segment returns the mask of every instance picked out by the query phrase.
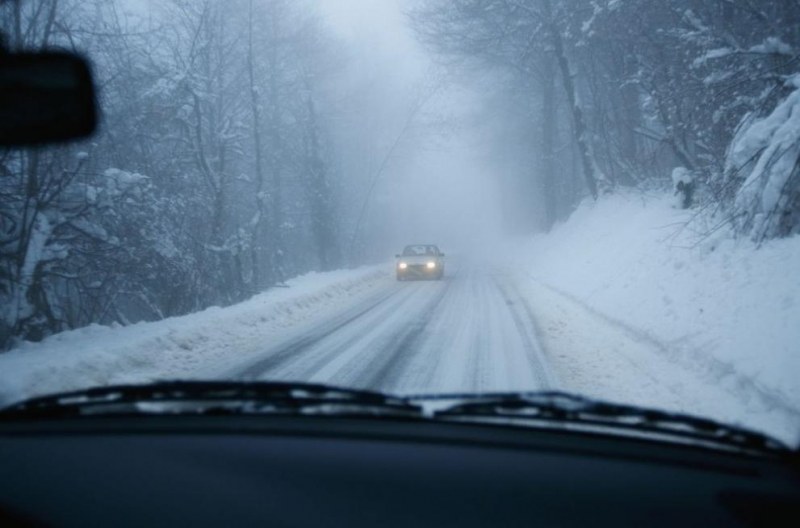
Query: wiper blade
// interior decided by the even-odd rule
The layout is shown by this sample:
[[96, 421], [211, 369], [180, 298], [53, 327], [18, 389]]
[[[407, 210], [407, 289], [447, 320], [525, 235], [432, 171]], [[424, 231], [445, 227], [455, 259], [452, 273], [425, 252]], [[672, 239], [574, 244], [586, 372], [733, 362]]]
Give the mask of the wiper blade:
[[777, 440], [760, 433], [695, 416], [605, 402], [567, 393], [551, 391], [546, 392], [441, 394], [395, 397], [378, 392], [340, 388], [321, 384], [283, 382], [193, 381], [166, 381], [149, 384], [106, 386], [30, 399], [0, 410], [0, 420], [62, 418], [88, 416], [167, 415], [274, 414], [396, 417], [433, 420], [532, 425], [627, 434], [638, 437], [676, 439], [742, 451], [788, 454], [793, 451]]
[[545, 391], [546, 392], [445, 395], [422, 396], [408, 398], [430, 408], [429, 414], [436, 419], [518, 423], [542, 423], [550, 425], [628, 433], [635, 436], [654, 435], [687, 441], [709, 443], [735, 450], [790, 453], [791, 449], [769, 436], [743, 428], [722, 424], [713, 420], [690, 415], [604, 402], [563, 392]]
[[95, 415], [178, 414], [304, 414], [403, 416], [408, 417], [422, 417], [422, 408], [405, 400], [376, 392], [346, 389], [319, 384], [279, 382], [193, 381], [167, 381], [148, 384], [99, 387], [30, 399], [0, 410], [0, 419], [25, 419], [64, 418]]

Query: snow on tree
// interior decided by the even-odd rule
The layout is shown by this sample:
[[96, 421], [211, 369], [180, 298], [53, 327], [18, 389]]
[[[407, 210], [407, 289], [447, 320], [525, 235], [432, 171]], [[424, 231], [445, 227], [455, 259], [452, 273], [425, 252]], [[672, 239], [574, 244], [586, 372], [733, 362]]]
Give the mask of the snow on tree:
[[760, 241], [766, 238], [780, 237], [800, 233], [800, 73], [787, 79], [787, 85], [794, 89], [768, 116], [758, 118], [753, 112], [745, 117], [732, 143], [727, 156], [726, 171], [727, 177], [743, 180], [736, 193], [735, 206], [737, 226], [741, 231], [749, 233], [754, 240]]

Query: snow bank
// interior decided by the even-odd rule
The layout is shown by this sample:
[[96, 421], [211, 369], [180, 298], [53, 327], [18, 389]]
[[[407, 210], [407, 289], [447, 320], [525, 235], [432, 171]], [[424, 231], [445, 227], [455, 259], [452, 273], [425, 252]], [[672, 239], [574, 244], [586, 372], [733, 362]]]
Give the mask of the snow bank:
[[[785, 411], [782, 416], [800, 417], [800, 283], [797, 272], [800, 267], [800, 237], [772, 240], [757, 248], [748, 240], [736, 240], [727, 232], [703, 239], [686, 224], [693, 212], [673, 208], [674, 198], [667, 194], [649, 196], [617, 194], [582, 204], [566, 223], [556, 227], [550, 234], [539, 236], [528, 246], [525, 257], [532, 276], [652, 343], [662, 357], [702, 378], [704, 383], [724, 386], [745, 407], [754, 398]], [[680, 385], [680, 378], [666, 382]], [[742, 415], [740, 422], [753, 423]]]
[[373, 294], [387, 283], [386, 266], [322, 273], [313, 273], [288, 281], [288, 288], [273, 289], [234, 306], [223, 308], [213, 307], [197, 313], [150, 323], [141, 323], [125, 327], [92, 326], [51, 336], [40, 343], [26, 343], [14, 350], [0, 355], [0, 406], [30, 396], [112, 383], [144, 382], [160, 379], [210, 377], [224, 367], [243, 362], [263, 351], [271, 341], [284, 333], [333, 314]]

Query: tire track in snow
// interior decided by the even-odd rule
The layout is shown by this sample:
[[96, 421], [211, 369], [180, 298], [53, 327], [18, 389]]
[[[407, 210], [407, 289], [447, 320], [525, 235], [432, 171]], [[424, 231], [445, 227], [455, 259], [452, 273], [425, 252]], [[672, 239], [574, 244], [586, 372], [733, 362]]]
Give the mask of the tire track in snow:
[[364, 367], [390, 350], [414, 328], [415, 314], [420, 313], [420, 307], [431, 303], [430, 288], [442, 283], [418, 282], [400, 284], [392, 281], [389, 287], [389, 292], [330, 321], [322, 324], [311, 332], [273, 350], [263, 359], [240, 370], [237, 375], [248, 379], [259, 378], [311, 381], [316, 381], [351, 386], [364, 387], [368, 378], [368, 371]]
[[331, 335], [359, 319], [401, 292], [397, 290], [393, 290], [387, 293], [380, 294], [377, 298], [358, 306], [350, 311], [322, 324], [309, 334], [282, 345], [276, 350], [267, 354], [264, 358], [248, 365], [234, 370], [229, 377], [244, 379], [256, 379], [265, 373], [276, 369], [295, 358], [305, 350], [326, 337]]
[[398, 378], [402, 378], [414, 356], [423, 352], [421, 345], [423, 340], [424, 334], [433, 316], [437, 311], [449, 292], [453, 281], [458, 275], [458, 270], [445, 281], [444, 286], [422, 313], [415, 316], [415, 322], [411, 327], [404, 330], [401, 335], [397, 336], [397, 342], [386, 356], [376, 355], [371, 363], [371, 374], [365, 385], [369, 388], [377, 389], [395, 384]]
[[[346, 338], [342, 339], [335, 335], [314, 345], [315, 349], [323, 351], [318, 360], [299, 375], [316, 381], [363, 388], [380, 388], [371, 386], [372, 371], [388, 357], [393, 357], [397, 348], [423, 330], [426, 323], [425, 315], [434, 308], [428, 308], [436, 300], [425, 287], [417, 283], [401, 300], [379, 308], [378, 314], [370, 314], [361, 321], [354, 322], [355, 327], [343, 330]], [[400, 285], [401, 289], [409, 287]]]
[[535, 326], [527, 314], [513, 312], [513, 307], [492, 277], [493, 270], [480, 266], [466, 266], [461, 276], [457, 277], [435, 310], [425, 332], [415, 341], [413, 354], [404, 355], [407, 359], [402, 364], [402, 371], [397, 371], [384, 382], [395, 392], [404, 393], [519, 390], [537, 390], [549, 388], [554, 382], [543, 356], [536, 354]]
[[454, 265], [443, 281], [392, 283], [387, 292], [331, 320], [323, 322], [307, 334], [274, 347], [261, 359], [237, 371], [237, 377], [310, 381], [395, 392], [418, 392], [524, 390], [551, 389], [555, 383], [537, 339], [535, 322], [521, 297], [512, 294], [513, 286], [506, 274], [482, 266]]
[[555, 378], [547, 363], [545, 355], [537, 334], [535, 319], [531, 309], [524, 298], [517, 293], [518, 288], [511, 288], [505, 283], [509, 277], [503, 274], [504, 280], [501, 281], [499, 275], [493, 275], [492, 279], [505, 300], [514, 323], [521, 337], [535, 377], [539, 380], [542, 389], [551, 389], [557, 386]]

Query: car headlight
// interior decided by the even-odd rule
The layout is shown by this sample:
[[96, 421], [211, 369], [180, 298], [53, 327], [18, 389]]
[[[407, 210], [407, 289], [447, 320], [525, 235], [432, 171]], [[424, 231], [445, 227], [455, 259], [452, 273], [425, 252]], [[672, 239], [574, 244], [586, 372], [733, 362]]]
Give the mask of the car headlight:
[[426, 267], [429, 269], [433, 269], [436, 267], [436, 263], [432, 261], [426, 263]]
[[408, 265], [407, 264], [406, 262], [401, 262], [398, 264], [398, 268], [401, 269], [406, 269]]

